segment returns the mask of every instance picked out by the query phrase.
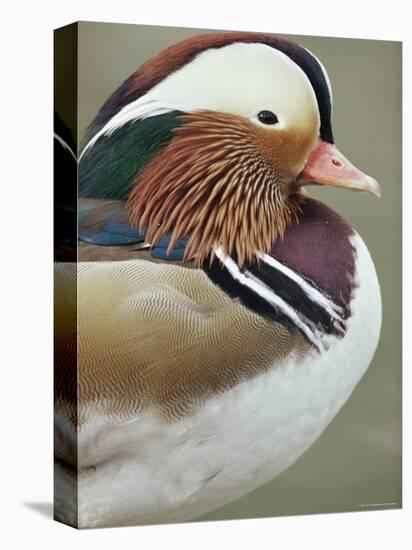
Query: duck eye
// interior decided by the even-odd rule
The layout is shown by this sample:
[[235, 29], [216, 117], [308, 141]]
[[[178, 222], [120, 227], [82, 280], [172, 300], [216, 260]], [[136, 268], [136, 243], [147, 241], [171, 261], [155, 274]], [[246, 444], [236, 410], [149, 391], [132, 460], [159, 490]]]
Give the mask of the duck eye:
[[267, 110], [263, 110], [258, 113], [258, 120], [262, 123], [268, 125], [272, 125], [278, 123], [278, 119], [276, 115], [272, 112]]

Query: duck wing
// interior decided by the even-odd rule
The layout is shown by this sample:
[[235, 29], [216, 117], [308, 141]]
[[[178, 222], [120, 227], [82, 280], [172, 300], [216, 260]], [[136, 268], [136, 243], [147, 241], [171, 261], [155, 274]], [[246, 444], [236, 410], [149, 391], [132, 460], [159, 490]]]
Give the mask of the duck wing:
[[144, 231], [140, 231], [130, 224], [126, 201], [105, 199], [79, 199], [79, 261], [99, 261], [108, 260], [112, 261], [134, 259], [150, 259], [169, 262], [182, 262], [187, 239], [180, 239], [175, 245], [172, 251], [168, 252], [167, 248], [170, 242], [171, 234], [166, 235], [153, 246], [145, 240], [146, 235]]

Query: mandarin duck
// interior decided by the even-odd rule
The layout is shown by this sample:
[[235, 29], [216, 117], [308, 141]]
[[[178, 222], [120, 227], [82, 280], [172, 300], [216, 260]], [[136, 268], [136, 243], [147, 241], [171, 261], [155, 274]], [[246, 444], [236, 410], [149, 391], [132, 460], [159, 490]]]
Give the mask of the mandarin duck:
[[[217, 33], [194, 36], [170, 47], [142, 65], [103, 105], [88, 131], [79, 159], [79, 262], [77, 267], [77, 403], [67, 398], [68, 369], [76, 368], [76, 363], [64, 362], [57, 369], [56, 439], [57, 515], [81, 527], [165, 523], [191, 519], [229, 502], [269, 481], [289, 467], [313, 444], [350, 395], [371, 361], [378, 341], [381, 319], [380, 292], [376, 272], [366, 245], [352, 226], [328, 206], [308, 196], [307, 184], [328, 185], [380, 195], [378, 183], [351, 164], [335, 147], [331, 128], [332, 91], [324, 66], [310, 51], [295, 43], [272, 35], [252, 33]], [[66, 262], [56, 265], [58, 352], [71, 339], [64, 321], [75, 273]], [[77, 483], [76, 503], [64, 501], [71, 483]]]

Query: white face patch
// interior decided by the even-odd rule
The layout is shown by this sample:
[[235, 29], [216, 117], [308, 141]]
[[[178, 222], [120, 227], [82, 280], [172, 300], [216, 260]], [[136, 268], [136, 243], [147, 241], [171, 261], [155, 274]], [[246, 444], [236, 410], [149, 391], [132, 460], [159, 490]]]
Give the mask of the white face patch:
[[[269, 46], [259, 43], [243, 43], [239, 42], [217, 49], [208, 49], [197, 56], [189, 63], [177, 71], [171, 74], [144, 95], [126, 106], [109, 120], [99, 132], [91, 139], [83, 150], [82, 155], [103, 135], [109, 135], [125, 124], [138, 119], [155, 116], [176, 110], [191, 113], [201, 110], [210, 110], [245, 117], [258, 126], [275, 131], [282, 129], [293, 129], [313, 132], [317, 137], [319, 130], [319, 113], [315, 94], [308, 78], [302, 69], [283, 53]], [[258, 114], [262, 111], [272, 111], [279, 121], [273, 125], [266, 125], [259, 121]]]

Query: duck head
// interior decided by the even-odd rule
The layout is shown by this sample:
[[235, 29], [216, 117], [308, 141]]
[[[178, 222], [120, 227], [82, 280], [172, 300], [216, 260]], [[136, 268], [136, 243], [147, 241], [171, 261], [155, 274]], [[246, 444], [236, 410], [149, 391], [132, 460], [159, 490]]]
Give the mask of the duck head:
[[288, 225], [297, 222], [305, 184], [330, 185], [379, 195], [379, 184], [351, 164], [334, 145], [331, 125], [332, 93], [326, 71], [318, 59], [302, 46], [274, 36], [252, 33], [222, 33], [192, 37], [166, 50], [148, 62], [125, 82], [105, 104], [96, 119], [82, 153], [83, 162], [95, 158], [101, 163], [106, 159], [102, 146], [112, 141], [111, 156], [122, 136], [129, 136], [128, 147], [137, 158], [142, 150], [147, 153], [143, 162], [132, 170], [122, 192], [127, 196], [131, 222], [138, 228], [147, 232], [147, 240], [153, 244], [167, 234], [171, 234], [170, 250], [181, 237], [188, 237], [185, 255], [199, 265], [212, 258], [216, 247], [236, 259], [239, 266], [252, 261], [261, 253], [269, 252], [275, 240], [282, 237]]

